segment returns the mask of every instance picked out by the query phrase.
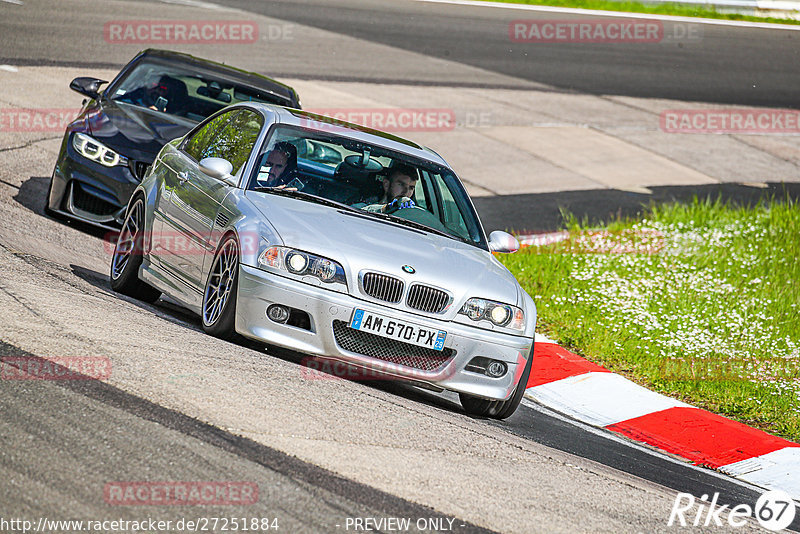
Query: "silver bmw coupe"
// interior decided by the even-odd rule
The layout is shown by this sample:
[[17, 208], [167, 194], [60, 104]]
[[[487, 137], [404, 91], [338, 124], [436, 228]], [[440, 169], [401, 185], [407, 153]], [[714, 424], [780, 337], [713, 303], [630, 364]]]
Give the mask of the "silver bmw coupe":
[[111, 287], [118, 292], [152, 303], [164, 294], [200, 315], [205, 332], [226, 339], [242, 336], [309, 355], [433, 389], [457, 391], [467, 414], [501, 419], [512, 415], [520, 403], [531, 371], [536, 310], [533, 300], [491, 253], [516, 251], [519, 244], [511, 235], [496, 230], [487, 237], [463, 185], [444, 160], [434, 152], [399, 137], [298, 110], [250, 103], [229, 106], [162, 148], [151, 169], [131, 197], [111, 262]]

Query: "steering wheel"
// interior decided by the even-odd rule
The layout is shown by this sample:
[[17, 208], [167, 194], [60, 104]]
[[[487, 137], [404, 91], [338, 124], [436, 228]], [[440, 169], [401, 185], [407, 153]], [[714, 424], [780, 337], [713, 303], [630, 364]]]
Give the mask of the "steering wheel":
[[412, 208], [425, 209], [416, 205], [414, 201], [409, 197], [401, 197], [395, 199], [386, 205], [384, 212], [388, 214], [396, 213], [399, 210]]
[[452, 232], [433, 214], [426, 209], [420, 206], [414, 205], [413, 207], [398, 209], [392, 212], [386, 211], [392, 215], [392, 216], [423, 224], [437, 230], [451, 234]]

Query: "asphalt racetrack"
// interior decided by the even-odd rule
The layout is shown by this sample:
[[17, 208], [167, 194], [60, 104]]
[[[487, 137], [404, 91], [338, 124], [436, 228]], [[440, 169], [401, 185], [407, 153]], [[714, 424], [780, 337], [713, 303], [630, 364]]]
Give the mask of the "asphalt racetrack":
[[[181, 532], [176, 522], [222, 516], [276, 520], [282, 532], [400, 531], [388, 518], [410, 519], [409, 531], [460, 532], [659, 532], [684, 530], [666, 525], [678, 492], [718, 496], [719, 505], [754, 504], [761, 490], [584, 426], [526, 400], [514, 416], [503, 422], [467, 417], [454, 394], [437, 394], [398, 383], [310, 379], [300, 370], [300, 354], [217, 340], [202, 333], [198, 318], [164, 299], [151, 306], [113, 293], [108, 284], [109, 249], [104, 231], [52, 219], [43, 213], [43, 202], [63, 133], [56, 131], [0, 131], [0, 356], [45, 359], [64, 356], [109, 358], [113, 371], [104, 381], [0, 381], [0, 532], [17, 532], [1, 520], [140, 520], [151, 518], [174, 522], [168, 531]], [[78, 75], [112, 75], [145, 45], [107, 43], [102, 28], [110, 20], [254, 19], [267, 33], [257, 50], [221, 44], [163, 45], [289, 80], [317, 108], [332, 100], [361, 106], [367, 97], [389, 99], [398, 86], [422, 108], [462, 99], [499, 106], [508, 95], [530, 91], [568, 102], [605, 102], [629, 109], [655, 106], [663, 100], [725, 106], [798, 107], [800, 32], [703, 24], [701, 38], [641, 46], [605, 44], [587, 48], [562, 43], [530, 48], [508, 41], [508, 23], [515, 19], [591, 17], [411, 1], [300, 0], [195, 2], [51, 1], [0, 2], [0, 108], [76, 108], [81, 98], [66, 87]], [[483, 172], [468, 184], [488, 229], [511, 227], [524, 216], [528, 227], [552, 231], [560, 221], [555, 199], [567, 200], [590, 216], [639, 209], [644, 196], [682, 197], [701, 187], [741, 199], [756, 199], [766, 191], [796, 194], [796, 189], [763, 188], [698, 178], [674, 184], [561, 188], [549, 178], [546, 191], [532, 188], [503, 192], [503, 184], [522, 177], [522, 168], [509, 166], [498, 176]], [[108, 498], [109, 485], [127, 481], [241, 481], [258, 486], [258, 502], [227, 506], [122, 506]], [[423, 132], [424, 143], [454, 154], [469, 141], [458, 129], [448, 137]], [[753, 158], [777, 174], [791, 174], [793, 152], [779, 161]], [[725, 532], [731, 527], [687, 526], [690, 532]], [[663, 156], [688, 168], [694, 156]], [[760, 531], [755, 520], [735, 532]]]

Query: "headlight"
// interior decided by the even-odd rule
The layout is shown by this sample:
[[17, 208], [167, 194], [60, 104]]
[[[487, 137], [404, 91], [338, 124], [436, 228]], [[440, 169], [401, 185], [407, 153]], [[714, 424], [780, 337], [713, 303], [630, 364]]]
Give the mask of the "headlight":
[[127, 165], [127, 159], [90, 136], [82, 133], [74, 133], [72, 141], [74, 149], [87, 159], [97, 162], [105, 166], [110, 167], [118, 165]]
[[459, 313], [465, 315], [474, 321], [487, 320], [497, 326], [511, 329], [523, 332], [525, 328], [525, 322], [524, 313], [519, 307], [479, 298], [470, 298], [462, 307]]
[[302, 251], [276, 246], [270, 246], [259, 255], [258, 262], [260, 267], [283, 270], [295, 275], [306, 276], [313, 276], [325, 283], [338, 283], [346, 285], [346, 278], [343, 267], [336, 261]]

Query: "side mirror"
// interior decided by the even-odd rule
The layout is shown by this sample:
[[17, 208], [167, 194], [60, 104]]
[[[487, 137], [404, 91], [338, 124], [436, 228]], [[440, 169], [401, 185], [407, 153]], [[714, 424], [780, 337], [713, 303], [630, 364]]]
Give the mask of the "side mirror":
[[492, 231], [489, 236], [489, 248], [491, 252], [508, 253], [512, 253], [518, 251], [520, 247], [519, 241], [509, 233], [502, 231]]
[[214, 178], [225, 182], [231, 185], [236, 185], [236, 180], [231, 174], [233, 167], [231, 163], [225, 159], [214, 157], [209, 157], [199, 161], [199, 169], [205, 174]]
[[107, 81], [89, 77], [78, 77], [71, 81], [69, 88], [83, 95], [96, 100], [99, 96], [99, 90], [101, 85], [107, 83]]

